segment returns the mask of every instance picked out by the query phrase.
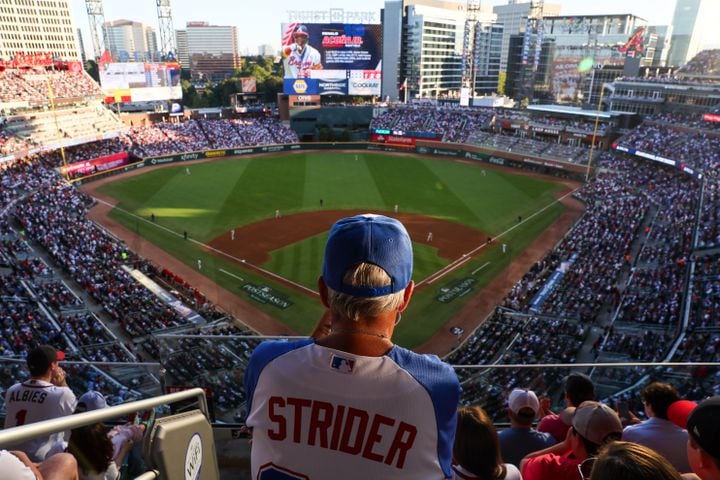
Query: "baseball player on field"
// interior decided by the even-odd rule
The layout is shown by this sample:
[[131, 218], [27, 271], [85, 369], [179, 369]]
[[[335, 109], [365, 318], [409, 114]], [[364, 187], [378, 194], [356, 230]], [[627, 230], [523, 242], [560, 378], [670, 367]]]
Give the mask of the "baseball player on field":
[[[29, 380], [14, 385], [7, 390], [5, 398], [6, 412], [4, 428], [14, 427], [73, 414], [76, 404], [76, 397], [67, 385], [65, 371], [58, 366], [58, 361], [64, 359], [64, 353], [48, 345], [42, 345], [30, 351], [26, 360], [31, 376]], [[14, 447], [18, 450], [24, 451], [33, 462], [42, 462], [50, 448], [56, 441], [63, 439], [65, 433], [62, 432], [35, 438]]]
[[251, 466], [253, 479], [335, 479], [341, 476], [343, 480], [392, 479], [439, 480], [452, 477], [451, 460], [460, 385], [452, 368], [433, 355], [420, 355], [396, 345], [391, 340], [395, 327], [413, 294], [412, 267], [412, 245], [407, 231], [398, 220], [379, 215], [365, 214], [339, 220], [331, 229], [326, 246], [322, 275], [318, 281], [321, 301], [327, 309], [311, 339], [291, 342], [266, 341], [255, 349], [245, 373], [248, 417], [245, 424], [252, 430]]
[[284, 66], [285, 78], [310, 78], [312, 70], [319, 70], [323, 68], [321, 61], [321, 55], [319, 51], [308, 44], [309, 34], [307, 27], [303, 25], [298, 25], [293, 32], [293, 44], [283, 46], [282, 50], [284, 61]]

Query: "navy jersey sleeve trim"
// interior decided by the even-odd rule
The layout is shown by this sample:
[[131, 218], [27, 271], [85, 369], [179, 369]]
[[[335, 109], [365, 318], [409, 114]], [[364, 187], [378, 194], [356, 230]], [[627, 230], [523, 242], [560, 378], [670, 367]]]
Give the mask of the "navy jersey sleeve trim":
[[456, 375], [453, 369], [434, 355], [420, 355], [396, 346], [387, 355], [407, 372], [420, 384], [425, 388], [432, 401], [436, 420], [438, 440], [437, 453], [440, 465], [446, 477], [452, 477], [452, 451], [457, 418], [457, 410], [461, 389]]
[[244, 379], [244, 388], [246, 396], [246, 414], [245, 421], [250, 414], [254, 393], [258, 380], [263, 369], [273, 360], [285, 354], [313, 343], [313, 339], [289, 342], [283, 341], [267, 341], [262, 343], [255, 348], [247, 366], [245, 370]]

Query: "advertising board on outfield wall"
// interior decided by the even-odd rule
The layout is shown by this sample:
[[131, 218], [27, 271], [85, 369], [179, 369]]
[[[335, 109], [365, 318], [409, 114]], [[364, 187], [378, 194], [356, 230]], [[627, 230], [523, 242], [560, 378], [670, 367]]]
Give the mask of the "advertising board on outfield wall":
[[340, 95], [379, 96], [382, 77], [382, 27], [378, 24], [310, 23], [286, 23], [281, 25], [282, 35], [282, 54], [284, 70], [284, 93], [294, 95]]
[[[80, 184], [147, 166], [151, 166], [209, 158], [227, 157], [280, 152], [288, 152], [304, 150], [361, 150], [395, 152], [406, 152], [413, 150], [419, 154], [443, 157], [462, 158], [497, 165], [549, 174], [560, 175], [564, 178], [575, 178], [581, 181], [585, 175], [585, 167], [580, 165], [571, 166], [549, 161], [542, 161], [521, 157], [515, 159], [498, 157], [475, 147], [450, 145], [413, 139], [415, 145], [363, 142], [319, 143], [270, 145], [220, 150], [200, 151], [146, 158], [139, 162], [105, 171], [99, 171], [84, 177], [71, 180], [76, 184]], [[683, 172], [693, 175], [693, 171], [686, 167]]]

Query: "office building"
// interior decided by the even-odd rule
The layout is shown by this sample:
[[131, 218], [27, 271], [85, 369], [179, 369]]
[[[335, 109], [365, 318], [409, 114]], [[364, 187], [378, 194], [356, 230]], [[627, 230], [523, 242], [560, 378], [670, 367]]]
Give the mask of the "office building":
[[263, 56], [273, 56], [277, 54], [278, 53], [276, 48], [269, 44], [258, 45], [258, 55]]
[[176, 41], [177, 59], [182, 69], [190, 70], [190, 62], [188, 53], [187, 34], [187, 30], [176, 30], [175, 33], [176, 37]]
[[697, 53], [702, 50], [711, 47], [718, 48], [717, 22], [720, 17], [720, 0], [677, 0], [672, 21], [672, 37], [668, 59], [668, 64], [674, 66], [682, 66]]
[[[555, 41], [552, 63], [552, 92], [551, 99], [556, 102], [562, 102], [594, 105], [598, 101], [602, 83], [609, 82], [622, 75], [636, 75], [639, 68], [653, 65], [659, 36], [650, 30], [646, 20], [631, 14], [608, 14], [603, 15], [569, 16], [551, 16], [543, 18], [544, 34], [546, 38], [551, 38]], [[590, 62], [585, 69], [577, 68], [582, 62]]]
[[157, 39], [155, 30], [144, 23], [123, 19], [106, 22], [103, 25], [103, 31], [108, 44], [106, 46], [115, 61], [134, 61], [141, 62], [153, 60], [160, 61], [160, 56], [157, 51]]
[[476, 96], [490, 95], [497, 92], [501, 63], [501, 56], [503, 33], [503, 25], [498, 23], [485, 23], [477, 22], [475, 29], [475, 34], [473, 55], [473, 77]]
[[[524, 33], [510, 36], [507, 64], [507, 82], [505, 88], [506, 95], [517, 100], [530, 100], [535, 99], [539, 100], [554, 101], [552, 71], [555, 52], [555, 39], [545, 37], [541, 39], [541, 48], [537, 57], [538, 61], [536, 66], [534, 59], [535, 53], [532, 59], [524, 58], [528, 56], [523, 54], [523, 47], [526, 42], [526, 37]], [[530, 40], [534, 45], [537, 40], [537, 35], [532, 35]]]
[[235, 70], [241, 66], [237, 37], [237, 29], [233, 26], [225, 26], [211, 25], [207, 22], [194, 22], [186, 23], [187, 49], [192, 79], [218, 81], [231, 76]]
[[648, 30], [650, 33], [655, 34], [657, 38], [657, 42], [654, 55], [652, 61], [652, 66], [659, 67], [664, 67], [668, 65], [669, 51], [670, 53], [672, 34], [672, 25], [660, 25], [658, 26], [650, 26]]
[[[381, 15], [383, 28], [383, 64], [382, 97], [394, 100], [400, 99], [458, 97], [462, 81], [463, 40], [467, 16], [465, 4], [436, 0], [399, 0], [387, 1]], [[490, 38], [495, 30], [491, 25], [496, 21], [488, 6], [478, 12], [477, 21], [482, 25], [480, 38], [486, 43], [488, 56], [493, 43]], [[480, 80], [484, 89], [494, 81], [489, 78], [492, 68], [485, 68]], [[486, 60], [481, 57], [479, 65]], [[495, 77], [494, 86], [498, 85]]]
[[78, 28], [76, 32], [77, 36], [78, 45], [81, 59], [83, 66], [86, 66], [87, 58], [83, 40], [82, 33], [80, 28]]
[[[497, 17], [497, 22], [503, 25], [503, 36], [501, 50], [501, 70], [506, 72], [511, 36], [524, 33], [529, 15], [531, 10], [531, 2], [518, 3], [516, 0], [509, 0], [507, 5], [498, 5], [493, 7], [493, 12]], [[556, 16], [561, 14], [561, 4], [544, 3], [542, 11], [542, 16]]]
[[0, 0], [0, 57], [6, 59], [13, 58], [18, 51], [28, 54], [41, 53], [51, 53], [53, 57], [65, 60], [72, 60], [79, 61], [81, 58], [77, 44], [76, 29], [73, 24], [68, 0], [55, 0], [51, 2], [43, 0]]

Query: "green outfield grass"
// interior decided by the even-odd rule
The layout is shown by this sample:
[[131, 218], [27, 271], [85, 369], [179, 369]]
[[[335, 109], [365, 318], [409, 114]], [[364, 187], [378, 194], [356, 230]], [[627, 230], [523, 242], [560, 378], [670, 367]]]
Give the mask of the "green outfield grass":
[[[188, 176], [184, 165], [161, 168], [106, 184], [99, 189], [120, 202], [111, 216], [193, 268], [203, 259], [203, 275], [248, 300], [248, 295], [241, 289], [244, 284], [266, 285], [293, 304], [284, 310], [268, 304], [253, 303], [300, 333], [308, 333], [322, 312], [319, 301], [244, 268], [234, 260], [206, 253], [195, 242], [182, 240], [182, 232], [187, 231], [192, 240], [204, 243], [235, 227], [272, 217], [277, 208], [285, 215], [316, 210], [322, 197], [325, 209], [360, 209], [392, 211], [397, 203], [402, 212], [422, 214], [460, 223], [495, 236], [517, 225], [518, 215], [526, 219], [543, 208], [552, 205], [502, 238], [509, 247], [507, 254], [500, 253], [500, 242], [432, 286], [418, 292], [397, 332], [398, 343], [411, 347], [420, 344], [457, 312], [469, 297], [487, 283], [563, 212], [563, 206], [553, 203], [558, 184], [529, 177], [448, 160], [364, 153], [313, 153], [227, 160], [192, 165]], [[313, 289], [319, 274], [326, 232], [274, 251], [263, 268]], [[415, 243], [415, 280], [420, 281], [447, 264], [449, 260], [438, 257], [435, 248]], [[435, 299], [463, 279], [473, 284], [470, 291], [446, 304]], [[155, 215], [155, 224], [147, 220]]]

